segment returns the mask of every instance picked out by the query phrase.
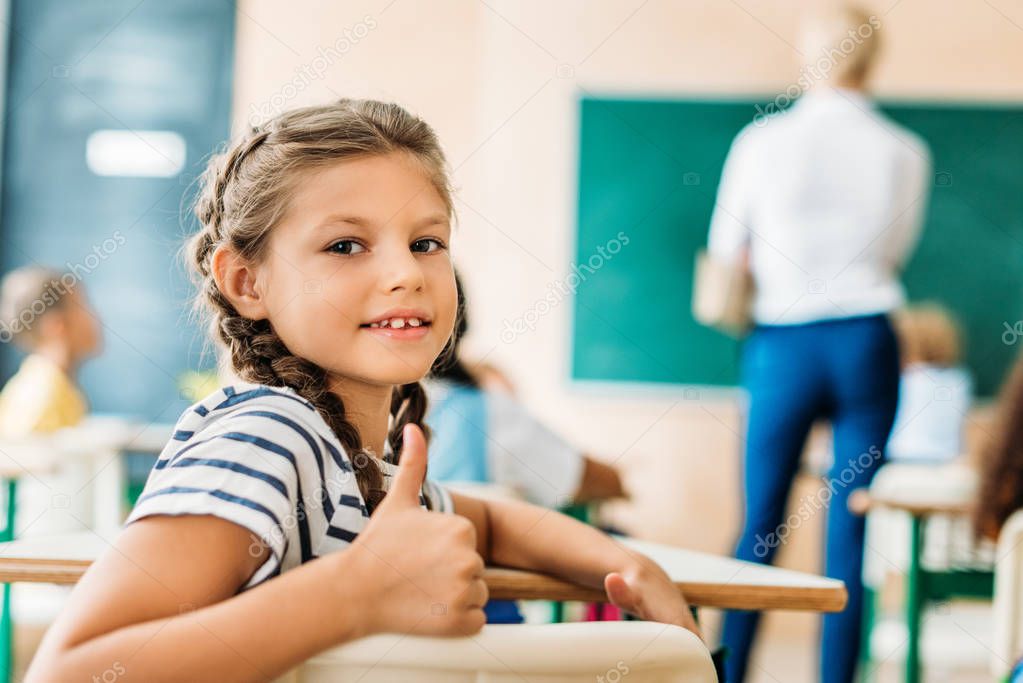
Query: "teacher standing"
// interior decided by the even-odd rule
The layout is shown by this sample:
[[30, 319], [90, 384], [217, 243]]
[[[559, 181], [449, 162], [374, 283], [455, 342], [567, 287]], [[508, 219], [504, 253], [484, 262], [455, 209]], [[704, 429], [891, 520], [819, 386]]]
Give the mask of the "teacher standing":
[[[748, 263], [756, 287], [751, 307], [755, 326], [743, 348], [743, 381], [749, 395], [744, 467], [745, 523], [735, 554], [739, 559], [768, 564], [788, 534], [785, 518], [786, 504], [811, 424], [820, 417], [832, 421], [835, 460], [818, 494], [800, 506], [801, 519], [826, 512], [825, 574], [846, 582], [850, 601], [843, 612], [824, 616], [821, 652], [821, 681], [847, 683], [853, 679], [860, 642], [864, 521], [846, 508], [849, 492], [867, 485], [880, 465], [896, 411], [899, 377], [898, 347], [887, 314], [905, 302], [899, 275], [919, 236], [931, 175], [929, 153], [923, 140], [886, 118], [863, 91], [877, 50], [877, 18], [849, 7], [816, 16], [804, 29], [802, 48], [809, 90], [786, 112], [756, 119], [734, 141], [725, 165], [707, 247], [713, 259]], [[742, 681], [760, 615], [752, 612], [730, 612], [725, 618], [723, 641], [731, 650], [728, 681]]]

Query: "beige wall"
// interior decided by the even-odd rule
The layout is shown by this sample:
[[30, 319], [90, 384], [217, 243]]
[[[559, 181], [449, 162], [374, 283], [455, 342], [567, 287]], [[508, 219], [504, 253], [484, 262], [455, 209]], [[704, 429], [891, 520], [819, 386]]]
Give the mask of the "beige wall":
[[[702, 393], [700, 400], [683, 400], [681, 390], [673, 393], [572, 386], [568, 378], [570, 306], [566, 301], [540, 320], [535, 331], [506, 344], [500, 338], [503, 321], [521, 316], [546, 294], [548, 284], [565, 276], [573, 253], [576, 146], [576, 98], [582, 93], [778, 93], [797, 77], [795, 46], [799, 12], [810, 3], [788, 0], [570, 1], [513, 0], [387, 0], [334, 2], [245, 0], [239, 3], [235, 113], [236, 128], [244, 125], [253, 107], [288, 94], [286, 108], [345, 95], [395, 99], [420, 114], [436, 128], [447, 150], [459, 191], [460, 232], [454, 249], [472, 296], [473, 328], [468, 348], [509, 371], [533, 410], [593, 453], [624, 463], [639, 494], [634, 504], [616, 507], [612, 516], [635, 533], [715, 551], [728, 550], [738, 519], [738, 410], [734, 395]], [[887, 45], [876, 77], [876, 90], [883, 96], [906, 98], [1023, 99], [1023, 5], [1015, 0], [890, 0], [868, 4], [879, 16]], [[296, 70], [314, 66], [318, 48], [331, 46], [361, 24], [373, 27], [328, 64], [321, 77], [299, 77]], [[794, 565], [814, 569], [816, 534], [801, 532], [783, 554]], [[295, 94], [282, 86], [297, 77], [302, 87]]]

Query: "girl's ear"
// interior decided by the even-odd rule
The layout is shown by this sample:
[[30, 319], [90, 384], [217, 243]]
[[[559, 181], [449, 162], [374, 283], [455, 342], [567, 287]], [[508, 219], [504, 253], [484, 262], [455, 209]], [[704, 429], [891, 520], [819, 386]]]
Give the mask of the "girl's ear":
[[220, 291], [231, 303], [241, 316], [254, 320], [261, 320], [269, 317], [265, 301], [256, 285], [256, 268], [227, 246], [222, 245], [216, 249], [212, 257], [212, 274]]

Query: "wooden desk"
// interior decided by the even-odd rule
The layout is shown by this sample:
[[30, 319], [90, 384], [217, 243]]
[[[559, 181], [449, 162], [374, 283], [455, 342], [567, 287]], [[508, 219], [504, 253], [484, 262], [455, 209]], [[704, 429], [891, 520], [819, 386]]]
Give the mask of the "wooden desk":
[[[847, 597], [844, 584], [840, 581], [804, 573], [747, 563], [724, 557], [631, 539], [620, 539], [626, 547], [643, 552], [661, 565], [692, 604], [706, 607], [759, 610], [803, 610], [825, 612], [839, 611], [844, 608]], [[36, 582], [70, 584], [77, 582], [91, 563], [108, 547], [109, 541], [92, 531], [30, 538], [0, 544], [0, 582]], [[485, 579], [493, 599], [525, 599], [602, 601], [606, 598], [602, 591], [579, 586], [546, 575], [512, 569], [493, 567], [486, 569]]]

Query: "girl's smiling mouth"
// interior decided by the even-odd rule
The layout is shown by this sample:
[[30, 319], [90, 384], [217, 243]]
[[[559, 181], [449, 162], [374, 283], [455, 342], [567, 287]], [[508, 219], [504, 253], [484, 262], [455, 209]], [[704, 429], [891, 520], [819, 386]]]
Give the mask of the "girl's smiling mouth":
[[362, 324], [359, 328], [367, 330], [377, 335], [402, 340], [416, 340], [421, 339], [427, 335], [432, 321], [426, 313], [418, 309], [394, 309], [370, 322]]

